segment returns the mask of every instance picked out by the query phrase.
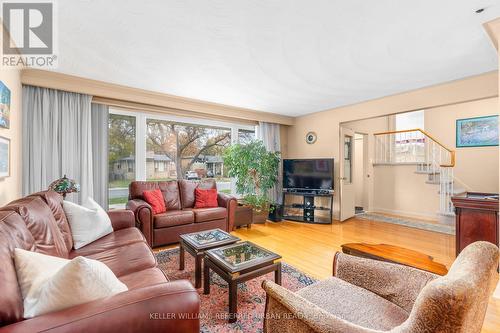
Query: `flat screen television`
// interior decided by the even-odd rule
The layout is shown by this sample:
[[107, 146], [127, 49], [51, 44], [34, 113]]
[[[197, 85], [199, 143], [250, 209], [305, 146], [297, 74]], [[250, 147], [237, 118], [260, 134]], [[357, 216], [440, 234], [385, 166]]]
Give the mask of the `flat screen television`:
[[333, 190], [334, 184], [333, 178], [334, 170], [334, 159], [285, 159], [283, 162], [283, 188], [286, 189], [311, 190]]

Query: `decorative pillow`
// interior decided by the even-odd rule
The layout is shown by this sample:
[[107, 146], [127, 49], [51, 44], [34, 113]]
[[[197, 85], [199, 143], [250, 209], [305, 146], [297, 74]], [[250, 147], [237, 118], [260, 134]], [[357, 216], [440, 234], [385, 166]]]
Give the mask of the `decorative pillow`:
[[63, 201], [63, 208], [68, 219], [71, 231], [75, 249], [78, 249], [104, 236], [113, 232], [111, 221], [108, 215], [95, 201], [90, 198], [81, 206], [68, 201]]
[[154, 214], [160, 214], [166, 212], [166, 207], [164, 199], [161, 190], [157, 189], [155, 190], [144, 191], [143, 194], [145, 201], [151, 205]]
[[196, 188], [195, 191], [195, 204], [194, 208], [207, 208], [218, 207], [217, 196], [217, 189], [202, 189]]
[[64, 259], [20, 249], [14, 249], [14, 259], [17, 276], [23, 298], [24, 312], [24, 318], [30, 318], [47, 313], [60, 310], [120, 293], [129, 289], [120, 281], [106, 265], [98, 261], [82, 257], [77, 257], [71, 260]]

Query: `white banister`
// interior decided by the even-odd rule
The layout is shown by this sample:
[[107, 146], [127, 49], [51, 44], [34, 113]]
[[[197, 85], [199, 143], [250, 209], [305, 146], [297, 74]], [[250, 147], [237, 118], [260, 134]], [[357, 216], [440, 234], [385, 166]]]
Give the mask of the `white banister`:
[[374, 160], [376, 164], [401, 164], [416, 163], [418, 172], [428, 174], [428, 182], [439, 184], [440, 204], [440, 213], [446, 215], [454, 215], [453, 205], [450, 198], [454, 195], [454, 183], [453, 168], [455, 164], [455, 152], [446, 147], [420, 128], [410, 130], [375, 133], [375, 156]]

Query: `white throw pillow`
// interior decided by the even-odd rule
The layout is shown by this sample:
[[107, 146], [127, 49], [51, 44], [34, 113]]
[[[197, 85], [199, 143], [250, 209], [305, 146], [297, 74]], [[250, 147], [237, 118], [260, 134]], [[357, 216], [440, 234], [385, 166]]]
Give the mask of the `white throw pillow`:
[[129, 290], [113, 273], [106, 265], [98, 261], [82, 257], [77, 257], [71, 260], [64, 259], [20, 249], [15, 249], [14, 258], [17, 276], [23, 298], [24, 312], [24, 317], [29, 318], [81, 304]]
[[68, 201], [63, 201], [63, 208], [67, 217], [69, 222], [75, 249], [78, 249], [114, 231], [113, 230], [109, 216], [95, 201], [90, 198], [81, 206]]

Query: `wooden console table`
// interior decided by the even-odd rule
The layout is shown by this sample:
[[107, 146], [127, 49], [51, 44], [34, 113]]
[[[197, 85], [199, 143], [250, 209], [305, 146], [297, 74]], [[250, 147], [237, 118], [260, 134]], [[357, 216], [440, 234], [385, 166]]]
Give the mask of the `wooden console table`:
[[384, 244], [349, 243], [341, 246], [344, 253], [356, 256], [404, 265], [427, 271], [439, 275], [446, 275], [448, 271], [446, 267], [442, 264], [435, 262], [431, 256], [412, 250], [392, 245]]
[[489, 193], [467, 192], [465, 195], [452, 197], [451, 199], [455, 207], [456, 221], [456, 256], [468, 245], [477, 241], [488, 241], [499, 247], [499, 222], [498, 218], [499, 206], [499, 199], [497, 193]]

